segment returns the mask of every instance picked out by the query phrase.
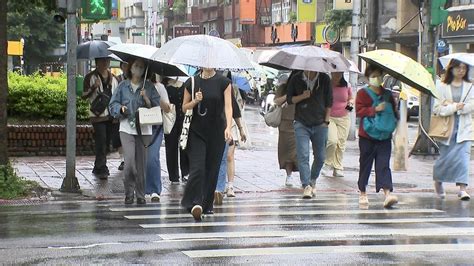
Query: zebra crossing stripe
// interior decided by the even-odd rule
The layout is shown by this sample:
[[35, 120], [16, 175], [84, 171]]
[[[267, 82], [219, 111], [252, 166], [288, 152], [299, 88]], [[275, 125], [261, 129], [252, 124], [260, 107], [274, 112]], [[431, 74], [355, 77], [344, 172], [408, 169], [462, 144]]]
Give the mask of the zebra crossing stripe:
[[[261, 204], [240, 204], [226, 203], [223, 205], [218, 206], [214, 206], [214, 209], [242, 208], [251, 208], [285, 207], [314, 207], [318, 206], [325, 207], [335, 207], [339, 206], [350, 207], [357, 207], [360, 205], [357, 203], [335, 202], [321, 203], [323, 202], [309, 202], [293, 203], [287, 203]], [[113, 212], [123, 212], [146, 211], [154, 211], [179, 210], [184, 209], [180, 206], [172, 206], [166, 205], [164, 206], [158, 206], [138, 207], [110, 208], [109, 210]], [[406, 203], [400, 203], [397, 205], [406, 205]]]
[[400, 245], [378, 245], [346, 246], [314, 246], [292, 247], [281, 247], [259, 248], [224, 249], [208, 250], [193, 250], [183, 251], [184, 254], [191, 258], [231, 257], [254, 256], [279, 255], [315, 254], [327, 254], [350, 253], [398, 253], [402, 252], [406, 253], [419, 252], [448, 252], [452, 251], [456, 252], [465, 251], [474, 251], [474, 244], [402, 244]]
[[204, 227], [214, 227], [223, 226], [227, 227], [236, 226], [234, 227], [243, 226], [254, 226], [277, 225], [304, 225], [327, 224], [399, 224], [422, 223], [463, 223], [461, 222], [470, 223], [474, 223], [474, 218], [466, 217], [457, 218], [445, 217], [436, 217], [434, 218], [411, 218], [389, 219], [340, 219], [318, 220], [286, 220], [272, 221], [237, 221], [215, 222], [205, 222], [205, 221], [198, 223], [191, 222], [183, 223], [171, 223], [149, 224], [140, 224], [139, 226], [143, 228], [181, 228]]
[[247, 231], [225, 232], [201, 233], [190, 233], [168, 234], [159, 234], [158, 236], [164, 240], [200, 239], [201, 238], [211, 239], [216, 238], [237, 238], [252, 237], [256, 238], [261, 237], [273, 237], [296, 238], [302, 238], [315, 239], [349, 237], [372, 236], [380, 237], [381, 236], [407, 236], [411, 237], [420, 236], [429, 236], [433, 235], [440, 236], [450, 236], [457, 235], [470, 236], [474, 235], [474, 227], [441, 228], [438, 227], [434, 228], [417, 228], [409, 229], [405, 228], [393, 229], [388, 228], [374, 229], [362, 229], [340, 230], [317, 230], [295, 231], [285, 231], [281, 230], [275, 231]]
[[[363, 214], [403, 214], [434, 213], [443, 213], [444, 211], [433, 209], [392, 209], [390, 210], [312, 210], [290, 211], [249, 212], [231, 213], [216, 213], [212, 216], [217, 217], [247, 217], [252, 216], [256, 217], [263, 216], [282, 216], [305, 215], [340, 215]], [[191, 214], [185, 213], [180, 214], [144, 215], [133, 215], [123, 216], [127, 219], [132, 220], [159, 219], [166, 219], [189, 218]]]

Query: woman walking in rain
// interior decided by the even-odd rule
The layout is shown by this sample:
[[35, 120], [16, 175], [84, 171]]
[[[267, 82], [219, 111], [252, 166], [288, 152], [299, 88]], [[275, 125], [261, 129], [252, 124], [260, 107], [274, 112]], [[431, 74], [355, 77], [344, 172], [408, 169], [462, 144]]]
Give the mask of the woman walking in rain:
[[[383, 189], [385, 196], [384, 207], [389, 208], [398, 202], [398, 198], [390, 194], [393, 190], [392, 175], [390, 167], [390, 162], [392, 146], [392, 134], [396, 126], [397, 114], [394, 99], [391, 92], [382, 87], [383, 70], [373, 65], [368, 65], [365, 71], [365, 75], [369, 82], [368, 86], [358, 91], [356, 98], [356, 111], [357, 117], [360, 117], [359, 136], [360, 161], [358, 186], [360, 191], [359, 204], [364, 205], [368, 205], [369, 203], [366, 190], [373, 165], [375, 160], [376, 193]], [[383, 127], [383, 131], [379, 130]]]
[[152, 126], [141, 126], [142, 137], [138, 136], [137, 129], [138, 125], [135, 118], [138, 108], [143, 107], [150, 108], [159, 105], [160, 97], [154, 85], [149, 81], [145, 80], [145, 62], [140, 59], [130, 60], [128, 65], [130, 66], [127, 80], [121, 82], [116, 92], [113, 96], [109, 107], [111, 115], [115, 118], [120, 118], [120, 136], [123, 148], [125, 165], [124, 166], [125, 204], [133, 204], [135, 196], [137, 199], [137, 204], [146, 204], [145, 197], [145, 183], [146, 151], [144, 144], [150, 143], [152, 131]]
[[350, 120], [349, 113], [353, 108], [353, 100], [351, 88], [343, 76], [343, 72], [332, 72], [333, 105], [331, 110], [329, 127], [328, 132], [328, 140], [326, 150], [326, 156], [325, 165], [323, 168], [323, 176], [344, 177], [342, 162], [350, 127]]
[[[213, 209], [214, 193], [216, 189], [217, 180], [220, 163], [223, 155], [225, 142], [232, 140], [231, 130], [232, 122], [231, 81], [225, 77], [216, 73], [215, 69], [209, 68], [204, 68], [200, 75], [194, 77], [188, 80], [185, 85], [185, 91], [183, 103], [183, 112], [189, 110], [193, 110], [193, 116], [190, 127], [187, 143], [187, 153], [189, 157], [190, 165], [190, 174], [181, 203], [183, 207], [190, 211], [195, 220], [201, 220], [202, 213], [207, 214], [213, 214]], [[194, 91], [195, 96], [191, 97]], [[190, 81], [194, 78], [194, 82]]]
[[436, 193], [441, 198], [445, 198], [446, 195], [443, 187], [443, 183], [455, 183], [459, 188], [458, 197], [462, 200], [469, 200], [470, 196], [466, 191], [469, 181], [469, 167], [471, 150], [472, 130], [472, 113], [474, 110], [474, 91], [472, 88], [473, 84], [469, 82], [469, 66], [457, 60], [453, 59], [449, 64], [441, 84], [437, 87], [439, 96], [434, 103], [434, 114], [444, 117], [450, 117], [455, 121], [449, 139], [438, 139], [440, 156], [434, 165], [433, 176]]
[[286, 100], [287, 88], [287, 83], [289, 79], [296, 71], [293, 71], [290, 76], [286, 74], [279, 77], [278, 80], [278, 87], [276, 93], [276, 97], [274, 101], [278, 106], [282, 106], [281, 124], [278, 128], [279, 133], [278, 144], [278, 158], [280, 169], [286, 169], [286, 178], [285, 185], [289, 187], [294, 185], [292, 183], [292, 172], [297, 171], [297, 164], [296, 141], [293, 123], [295, 115], [295, 105], [288, 105]]

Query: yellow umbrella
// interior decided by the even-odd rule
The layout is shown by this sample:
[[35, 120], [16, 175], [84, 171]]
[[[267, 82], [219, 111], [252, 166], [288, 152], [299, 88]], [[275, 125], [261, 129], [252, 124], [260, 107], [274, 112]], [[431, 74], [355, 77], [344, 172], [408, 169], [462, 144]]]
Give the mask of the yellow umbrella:
[[383, 69], [385, 73], [422, 92], [437, 97], [437, 91], [432, 76], [422, 65], [410, 58], [400, 53], [394, 51], [381, 49], [359, 54], [360, 57], [368, 63], [379, 67]]

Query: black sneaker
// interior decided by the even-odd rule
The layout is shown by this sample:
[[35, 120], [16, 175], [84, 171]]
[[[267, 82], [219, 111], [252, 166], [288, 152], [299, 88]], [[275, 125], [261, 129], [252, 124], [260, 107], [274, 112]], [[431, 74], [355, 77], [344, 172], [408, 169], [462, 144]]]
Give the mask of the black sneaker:
[[132, 197], [126, 197], [125, 200], [125, 204], [128, 205], [135, 203], [134, 202], [134, 198]]
[[124, 161], [122, 161], [118, 168], [119, 171], [123, 171], [124, 169]]
[[146, 200], [142, 198], [137, 198], [137, 205], [145, 205], [146, 204]]

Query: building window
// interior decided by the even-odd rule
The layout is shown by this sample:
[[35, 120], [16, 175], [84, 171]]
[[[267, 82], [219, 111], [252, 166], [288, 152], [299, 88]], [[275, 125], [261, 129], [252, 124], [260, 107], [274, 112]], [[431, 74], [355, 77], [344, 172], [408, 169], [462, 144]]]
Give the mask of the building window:
[[281, 11], [282, 11], [281, 7], [281, 3], [272, 3], [272, 23], [277, 23], [282, 22]]
[[283, 2], [282, 15], [282, 19], [285, 23], [289, 21], [290, 20], [291, 4], [291, 0], [284, 0]]
[[224, 25], [224, 32], [227, 33], [232, 33], [232, 20], [225, 20]]
[[240, 24], [240, 20], [238, 19], [236, 19], [236, 32], [242, 32], [243, 28], [242, 30], [242, 24]]

